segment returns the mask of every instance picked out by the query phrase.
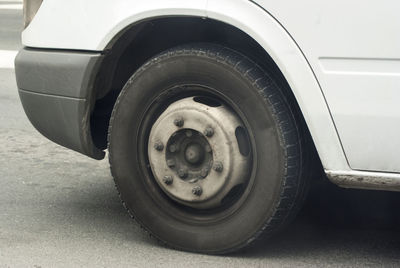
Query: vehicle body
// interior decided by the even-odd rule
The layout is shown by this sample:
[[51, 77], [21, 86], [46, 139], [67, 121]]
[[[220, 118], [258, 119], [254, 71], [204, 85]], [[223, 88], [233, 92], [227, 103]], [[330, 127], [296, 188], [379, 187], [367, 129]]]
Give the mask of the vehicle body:
[[298, 120], [304, 121], [306, 135], [310, 138], [327, 177], [335, 184], [344, 187], [399, 191], [400, 187], [400, 110], [398, 106], [400, 95], [400, 20], [398, 13], [400, 4], [394, 0], [366, 3], [360, 0], [331, 2], [312, 0], [298, 2], [261, 0], [199, 0], [195, 1], [171, 0], [128, 1], [118, 0], [113, 2], [88, 0], [84, 1], [43, 1], [36, 15], [22, 34], [23, 48], [16, 59], [16, 74], [20, 96], [25, 110], [32, 123], [43, 135], [57, 143], [96, 159], [102, 159], [107, 145], [107, 131], [114, 104], [124, 85], [140, 66], [157, 54], [177, 46], [193, 43], [210, 43], [224, 46], [243, 54], [274, 75], [276, 80], [282, 80], [282, 88], [287, 88], [291, 107], [295, 106], [301, 113]]

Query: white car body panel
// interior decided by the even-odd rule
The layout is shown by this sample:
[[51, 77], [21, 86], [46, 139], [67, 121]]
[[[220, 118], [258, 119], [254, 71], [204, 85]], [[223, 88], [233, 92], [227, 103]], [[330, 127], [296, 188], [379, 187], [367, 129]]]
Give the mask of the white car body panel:
[[[373, 3], [357, 0], [346, 2], [342, 0], [333, 2], [310, 0], [300, 2], [284, 0], [280, 1], [264, 0], [256, 1], [260, 6], [247, 0], [201, 0], [195, 1], [173, 0], [117, 0], [112, 2], [95, 0], [74, 0], [68, 1], [44, 1], [37, 15], [22, 35], [23, 45], [32, 47], [102, 51], [115, 36], [126, 27], [142, 20], [163, 16], [195, 16], [215, 19], [234, 26], [248, 34], [262, 46], [276, 62], [292, 89], [305, 118], [323, 165], [328, 174], [352, 174], [360, 177], [369, 175], [367, 171], [382, 171], [379, 176], [385, 177], [384, 172], [400, 172], [400, 157], [396, 157], [400, 148], [400, 124], [394, 123], [400, 121], [400, 109], [396, 107], [400, 96], [400, 20], [396, 13], [400, 8], [400, 2], [389, 0]], [[400, 180], [400, 175], [390, 175], [392, 182], [396, 178]], [[375, 19], [379, 15], [379, 22]]]
[[324, 1], [313, 0], [299, 1], [287, 1], [255, 0], [264, 7], [275, 17], [292, 36], [304, 53], [311, 65], [321, 86], [331, 112], [351, 168], [361, 170], [396, 172], [400, 172], [400, 33], [400, 17], [397, 13], [400, 9], [400, 2], [395, 0], [373, 1], [352, 0]]
[[28, 27], [22, 32], [22, 43], [27, 46], [33, 47], [54, 48], [83, 50], [102, 51], [110, 41], [117, 34], [127, 26], [147, 18], [176, 15], [185, 16], [193, 16], [206, 17], [206, 8], [207, 0], [186, 1], [184, 0], [148, 0], [144, 1], [138, 0], [117, 0], [113, 1], [99, 0], [71, 0], [67, 1], [59, 0], [54, 0], [50, 1], [44, 1], [34, 19]]

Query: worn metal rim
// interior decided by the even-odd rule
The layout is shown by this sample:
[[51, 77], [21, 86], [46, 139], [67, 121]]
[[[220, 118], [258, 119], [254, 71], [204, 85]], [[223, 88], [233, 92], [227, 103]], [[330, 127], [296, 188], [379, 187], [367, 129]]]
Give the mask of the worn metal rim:
[[227, 105], [209, 98], [195, 97], [189, 97], [174, 102], [158, 117], [151, 129], [148, 142], [148, 156], [151, 169], [156, 181], [165, 194], [177, 202], [190, 207], [200, 209], [208, 209], [220, 206], [224, 198], [237, 186], [246, 183], [248, 179], [248, 171], [250, 163], [250, 157], [248, 139], [242, 137], [246, 131], [240, 119]]

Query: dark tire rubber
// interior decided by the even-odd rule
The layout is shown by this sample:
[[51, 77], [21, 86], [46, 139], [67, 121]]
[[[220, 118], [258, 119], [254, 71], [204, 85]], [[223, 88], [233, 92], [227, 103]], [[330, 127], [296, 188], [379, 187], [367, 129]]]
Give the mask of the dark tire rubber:
[[[217, 254], [235, 251], [249, 245], [262, 235], [269, 236], [282, 228], [297, 212], [304, 198], [307, 186], [307, 161], [303, 132], [293, 109], [289, 104], [281, 89], [271, 76], [244, 55], [225, 47], [209, 44], [194, 44], [177, 47], [164, 52], [151, 59], [133, 74], [120, 93], [113, 110], [110, 122], [108, 138], [109, 159], [113, 176], [122, 201], [129, 212], [150, 234], [171, 247], [188, 251]], [[146, 156], [148, 134], [152, 124], [160, 113], [174, 100], [199, 93], [198, 88], [202, 88], [205, 93], [219, 97], [231, 105], [245, 123], [251, 140], [253, 159], [249, 182], [237, 200], [229, 206], [214, 211], [200, 211], [177, 204], [166, 196], [154, 181]]]

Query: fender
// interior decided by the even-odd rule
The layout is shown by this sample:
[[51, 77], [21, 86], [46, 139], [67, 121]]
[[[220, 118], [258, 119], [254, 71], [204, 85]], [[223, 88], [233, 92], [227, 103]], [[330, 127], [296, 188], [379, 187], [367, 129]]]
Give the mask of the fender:
[[[249, 0], [210, 0], [190, 1], [180, 0], [168, 1], [154, 0], [142, 1], [138, 0], [132, 1], [118, 0], [108, 4], [93, 0], [82, 1], [78, 0], [64, 1], [59, 1], [44, 1], [36, 16], [22, 35], [23, 45], [30, 47], [76, 50], [103, 51], [114, 36], [130, 25], [146, 19], [165, 16], [190, 16], [205, 17], [229, 24], [245, 32], [262, 46], [279, 67], [290, 86], [296, 98], [308, 126], [323, 166], [325, 170], [350, 171], [345, 155], [328, 107], [318, 82], [307, 60], [295, 41], [276, 19], [267, 12]], [[63, 18], [62, 21], [54, 18]]]

